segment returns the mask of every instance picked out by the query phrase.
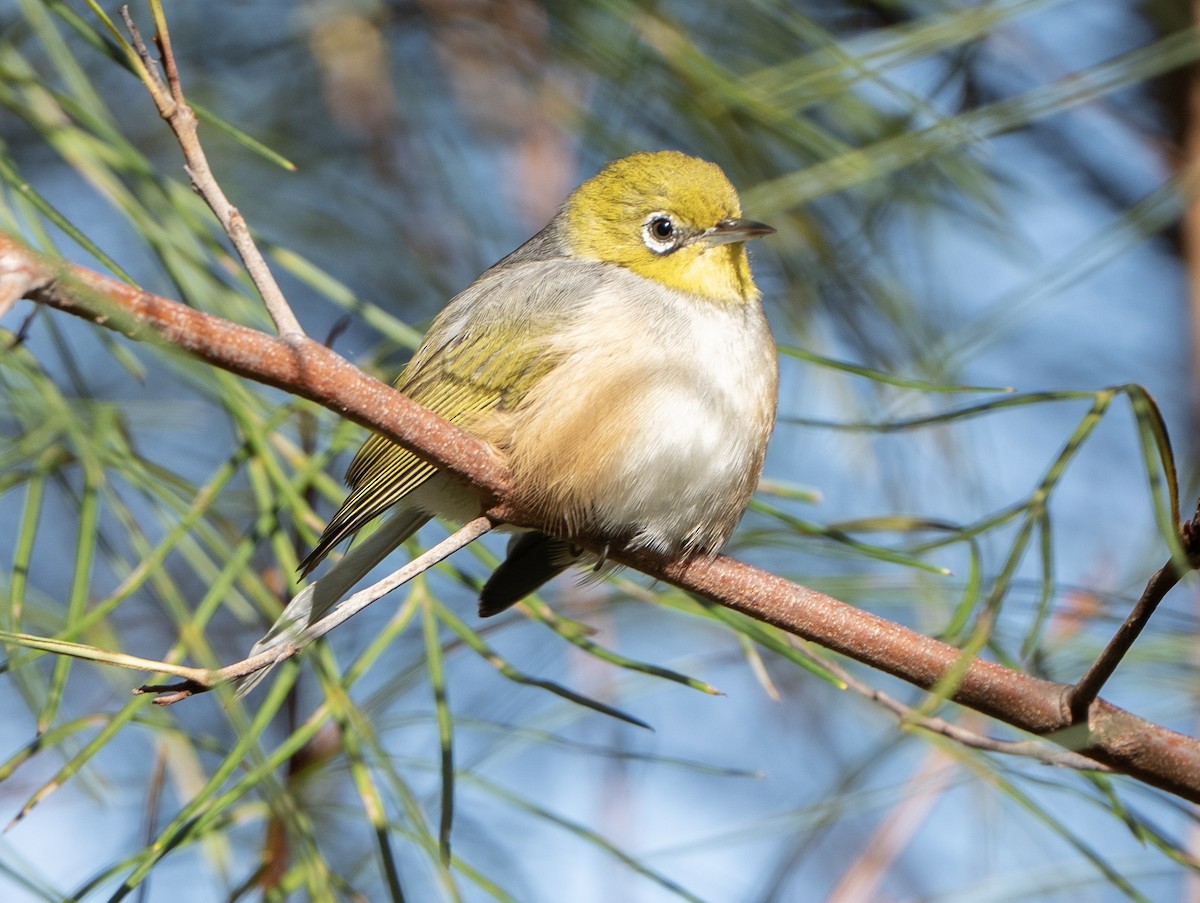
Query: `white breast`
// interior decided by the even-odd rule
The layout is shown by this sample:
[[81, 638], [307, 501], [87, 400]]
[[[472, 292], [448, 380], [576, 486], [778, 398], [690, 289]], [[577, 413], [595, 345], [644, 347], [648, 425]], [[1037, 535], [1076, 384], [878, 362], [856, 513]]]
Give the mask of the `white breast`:
[[538, 487], [536, 502], [571, 529], [586, 526], [607, 534], [626, 534], [633, 544], [671, 551], [687, 548], [716, 551], [729, 536], [757, 483], [775, 411], [777, 368], [774, 346], [759, 305], [720, 306], [642, 282], [635, 294], [626, 285], [592, 298], [570, 328], [554, 340], [564, 362], [539, 383], [506, 425], [505, 436], [491, 435], [507, 451], [517, 484]]

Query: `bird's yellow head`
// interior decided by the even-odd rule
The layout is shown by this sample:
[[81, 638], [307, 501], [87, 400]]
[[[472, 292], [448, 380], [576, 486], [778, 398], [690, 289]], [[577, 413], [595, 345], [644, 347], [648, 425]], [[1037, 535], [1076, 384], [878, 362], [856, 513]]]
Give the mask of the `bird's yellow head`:
[[566, 238], [574, 256], [618, 264], [659, 283], [721, 303], [736, 304], [757, 300], [758, 292], [752, 280], [744, 244], [749, 239], [775, 231], [766, 225], [742, 219], [737, 192], [717, 165], [673, 151], [635, 154], [613, 162], [577, 189], [565, 203]]

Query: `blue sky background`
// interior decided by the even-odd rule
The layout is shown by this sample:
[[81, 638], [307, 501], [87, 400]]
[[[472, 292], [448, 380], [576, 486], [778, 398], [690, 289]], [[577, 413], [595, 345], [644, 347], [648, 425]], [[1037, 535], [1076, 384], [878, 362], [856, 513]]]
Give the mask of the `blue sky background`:
[[[752, 75], [809, 52], [817, 28], [856, 54], [895, 35], [898, 22], [970, 4], [662, 4], [650, 18], [623, 4], [494, 3], [478, 16], [446, 3], [262, 2], [168, 7], [189, 96], [296, 162], [297, 173], [273, 167], [209, 129], [204, 140], [226, 192], [268, 244], [300, 253], [365, 300], [418, 327], [481, 270], [541, 227], [567, 192], [609, 157], [672, 145], [719, 162], [779, 235], [755, 245], [753, 261], [778, 341], [903, 376], [1020, 391], [1089, 390], [1137, 381], [1158, 400], [1171, 431], [1188, 498], [1194, 482], [1193, 367], [1186, 280], [1174, 232], [1128, 212], [1173, 176], [1172, 114], [1166, 83], [1140, 83], [945, 155], [794, 207], [761, 186], [819, 160], [785, 125], [769, 126], [698, 91], [669, 37], [754, 86]], [[726, 693], [716, 697], [616, 668], [578, 652], [533, 620], [512, 615], [487, 626], [487, 641], [518, 667], [619, 707], [654, 726], [644, 731], [511, 682], [459, 648], [447, 658], [459, 771], [454, 849], [518, 900], [655, 901], [679, 898], [661, 882], [638, 874], [569, 826], [595, 831], [657, 873], [707, 901], [827, 900], [858, 869], [866, 844], [891, 825], [895, 857], [861, 899], [952, 901], [1182, 899], [1195, 892], [1185, 868], [1134, 836], [1083, 778], [1023, 760], [992, 761], [900, 731], [891, 715], [768, 654], [772, 699], [735, 635], [701, 619], [638, 599], [646, 580], [626, 573], [615, 586], [557, 582], [545, 597], [624, 655], [701, 677]], [[913, 417], [992, 397], [903, 390], [785, 357], [779, 415], [765, 477], [819, 492], [818, 502], [774, 501], [818, 525], [903, 514], [964, 525], [1027, 496], [1087, 409], [1087, 402], [1044, 403], [924, 431], [881, 434], [817, 426]], [[1154, 41], [1161, 33], [1141, 3], [1000, 3], [1022, 12], [966, 49], [915, 57], [783, 118], [816, 123], [851, 146], [870, 146], [978, 104], [1020, 94]], [[1035, 666], [1064, 681], [1081, 672], [1166, 553], [1156, 530], [1133, 420], [1118, 401], [1051, 498], [1056, 586], [1052, 621]], [[0, 839], [0, 864], [67, 893], [145, 844], [146, 779], [160, 755], [168, 766], [159, 826], [190, 796], [188, 756], [209, 768], [231, 744], [231, 727], [215, 700], [193, 699], [171, 713], [188, 743], [130, 726], [86, 769]], [[954, 573], [942, 577], [860, 557], [822, 536], [757, 541], [770, 519], [752, 513], [734, 553], [931, 634], [944, 629], [962, 592], [968, 562], [961, 546], [927, 556]], [[230, 455], [229, 419], [173, 377], [136, 381], [116, 370], [90, 327], [53, 315], [94, 394], [120, 402], [145, 454], [201, 483]], [[431, 813], [437, 813], [437, 736], [418, 627], [409, 627], [355, 689], [394, 762]], [[150, 290], [180, 294], [122, 216], [27, 126], [0, 107], [0, 136], [26, 179]], [[1177, 590], [1104, 695], [1149, 719], [1191, 732], [1196, 722], [1192, 588]], [[222, 900], [249, 872], [261, 842], [263, 810], [248, 810], [223, 851], [196, 844], [168, 855], [148, 882], [148, 900]], [[372, 900], [382, 893], [372, 846], [342, 760], [334, 758], [303, 789], [327, 857]], [[177, 150], [136, 80], [81, 44], [80, 58], [124, 135], [164, 171], [182, 179]], [[51, 537], [74, 541], [75, 504], [52, 493], [30, 581], [46, 599], [65, 597], [71, 577]], [[115, 710], [137, 677], [81, 668], [71, 680], [62, 719]], [[1129, 781], [1114, 781], [1121, 801], [1182, 844], [1195, 827], [1182, 805]], [[407, 355], [356, 316], [333, 346], [351, 360], [394, 373]], [[149, 599], [114, 616], [130, 653], [157, 656], [175, 639]], [[1018, 649], [1037, 605], [1036, 560], [1024, 562], [996, 632], [1005, 649]], [[62, 764], [57, 752], [33, 759], [0, 784], [0, 818], [7, 820]], [[34, 738], [29, 704], [0, 674], [0, 761]], [[285, 271], [284, 289], [312, 336], [327, 336], [344, 312]], [[345, 663], [381, 631], [395, 608], [384, 602], [339, 630], [330, 645]], [[410, 900], [435, 899], [440, 892], [424, 854], [400, 841], [400, 866]], [[253, 619], [229, 613], [213, 622], [211, 641], [231, 661], [261, 632]], [[11, 561], [23, 496], [0, 494], [0, 562]], [[0, 36], [39, 60], [18, 5], [0, 3]], [[458, 615], [475, 623], [471, 590], [443, 574], [430, 584]], [[994, 577], [1014, 539], [1010, 528], [981, 537], [985, 571]], [[222, 499], [221, 514], [248, 530], [254, 507], [244, 483]], [[63, 356], [43, 323], [34, 322], [25, 346], [49, 367]], [[856, 675], [915, 705], [919, 693], [863, 668]], [[320, 687], [306, 672], [295, 703], [302, 717], [319, 703]], [[487, 567], [467, 551], [455, 563], [473, 577]], [[1005, 730], [967, 712], [961, 721], [982, 733]], [[1099, 605], [1078, 623], [1062, 615], [1084, 601]], [[1102, 874], [1101, 862], [1130, 882], [1124, 893]], [[97, 593], [120, 576], [99, 562]], [[1169, 198], [1157, 211], [1169, 227], [1180, 210]], [[39, 899], [14, 883], [4, 900]], [[490, 898], [464, 880], [464, 899]], [[67, 241], [66, 256], [91, 262]]]

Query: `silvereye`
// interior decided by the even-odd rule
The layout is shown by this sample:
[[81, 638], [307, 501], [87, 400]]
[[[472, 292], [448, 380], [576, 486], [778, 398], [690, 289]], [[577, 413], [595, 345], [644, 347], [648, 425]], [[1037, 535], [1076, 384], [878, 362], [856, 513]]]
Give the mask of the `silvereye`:
[[[485, 617], [503, 611], [581, 558], [571, 539], [579, 533], [604, 536], [629, 548], [648, 547], [667, 554], [715, 554], [727, 541], [757, 485], [776, 412], [778, 363], [743, 243], [774, 229], [742, 218], [738, 195], [718, 166], [674, 151], [635, 154], [611, 163], [576, 190], [546, 227], [479, 277], [440, 312], [395, 386], [410, 398], [489, 443], [507, 464], [513, 485], [545, 525], [545, 532], [519, 531], [480, 594], [479, 613]], [[330, 609], [351, 586], [434, 515], [465, 522], [480, 514], [480, 496], [391, 441], [375, 434], [360, 448], [345, 477], [351, 491], [301, 568], [307, 576], [337, 544], [383, 514], [388, 520], [294, 598], [252, 655], [287, 642]]]

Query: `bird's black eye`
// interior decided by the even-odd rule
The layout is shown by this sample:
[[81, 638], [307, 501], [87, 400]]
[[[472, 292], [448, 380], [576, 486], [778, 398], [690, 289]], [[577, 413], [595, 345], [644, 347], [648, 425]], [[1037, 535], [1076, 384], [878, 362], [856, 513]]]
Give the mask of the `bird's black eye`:
[[679, 242], [680, 234], [674, 222], [669, 216], [660, 213], [653, 215], [644, 222], [643, 233], [644, 242], [649, 250], [657, 254], [664, 254], [675, 249]]

